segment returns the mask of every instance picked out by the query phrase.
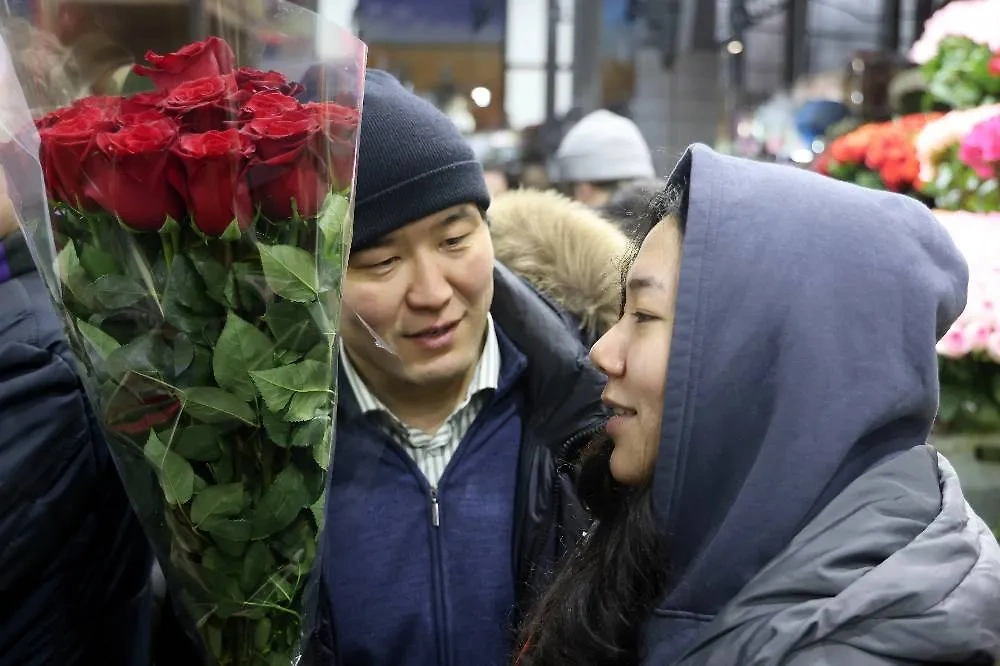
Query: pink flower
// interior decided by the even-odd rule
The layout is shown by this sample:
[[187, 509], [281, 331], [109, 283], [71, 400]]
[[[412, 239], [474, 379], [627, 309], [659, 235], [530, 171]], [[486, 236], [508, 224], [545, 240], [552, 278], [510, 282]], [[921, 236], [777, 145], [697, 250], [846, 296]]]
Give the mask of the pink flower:
[[942, 117], [927, 124], [920, 132], [915, 140], [915, 147], [920, 166], [920, 180], [926, 183], [933, 182], [937, 174], [937, 164], [943, 153], [959, 142], [976, 126], [987, 119], [1000, 116], [1000, 103], [978, 107], [951, 111]]
[[962, 142], [959, 151], [959, 159], [966, 164], [974, 169], [979, 177], [983, 179], [991, 178], [998, 174], [996, 168], [1000, 160], [1000, 115], [984, 121], [975, 126]]
[[937, 344], [937, 350], [938, 354], [947, 358], [956, 359], [963, 357], [971, 351], [971, 346], [970, 341], [964, 329], [959, 327], [952, 327]]
[[996, 330], [990, 337], [987, 343], [986, 348], [987, 353], [991, 359], [997, 363], [1000, 363], [1000, 330]]
[[988, 69], [989, 73], [996, 76], [1000, 76], [1000, 50], [998, 50], [993, 56], [988, 65]]

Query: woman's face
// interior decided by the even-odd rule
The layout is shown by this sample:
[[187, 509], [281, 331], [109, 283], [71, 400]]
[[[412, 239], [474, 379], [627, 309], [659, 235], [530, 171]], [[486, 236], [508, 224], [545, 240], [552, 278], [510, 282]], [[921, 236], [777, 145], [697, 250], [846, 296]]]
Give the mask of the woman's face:
[[593, 362], [609, 378], [602, 399], [616, 412], [606, 429], [614, 444], [610, 465], [612, 476], [620, 483], [634, 485], [648, 478], [652, 473], [658, 447], [664, 395], [678, 286], [682, 239], [678, 225], [671, 219], [664, 219], [650, 231], [627, 275], [622, 318], [593, 346], [590, 356]]

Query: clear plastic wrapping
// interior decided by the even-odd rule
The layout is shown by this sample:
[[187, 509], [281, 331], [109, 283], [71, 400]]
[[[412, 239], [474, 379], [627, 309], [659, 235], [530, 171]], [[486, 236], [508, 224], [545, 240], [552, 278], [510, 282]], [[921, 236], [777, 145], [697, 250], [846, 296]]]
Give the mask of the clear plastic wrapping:
[[0, 52], [0, 77], [4, 98], [0, 120], [0, 162], [23, 231], [61, 317], [130, 498], [153, 544], [168, 581], [213, 664], [311, 664], [307, 646], [319, 599], [314, 571], [322, 530], [336, 408], [336, 333], [343, 273], [350, 244], [353, 184], [366, 48], [351, 35], [292, 3], [207, 0], [197, 3], [133, 3], [47, 2], [34, 20], [38, 34], [64, 44], [78, 93], [69, 105], [40, 111], [31, 104], [32, 86], [6, 42]]

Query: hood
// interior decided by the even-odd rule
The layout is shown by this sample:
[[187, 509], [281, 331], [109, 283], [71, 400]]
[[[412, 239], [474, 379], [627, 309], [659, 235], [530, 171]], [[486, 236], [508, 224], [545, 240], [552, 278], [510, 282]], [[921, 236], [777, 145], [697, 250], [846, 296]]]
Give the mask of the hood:
[[943, 663], [954, 664], [992, 663], [992, 655], [1000, 656], [1000, 551], [994, 536], [965, 500], [954, 468], [928, 446], [918, 446], [859, 477], [795, 537], [791, 544], [739, 593], [699, 638], [699, 643], [680, 661], [686, 666], [709, 666], [732, 663], [732, 655], [740, 654], [740, 666], [765, 666], [771, 664]]
[[496, 259], [549, 297], [578, 320], [582, 329], [597, 335], [603, 334], [618, 318], [620, 307], [620, 287], [621, 263], [629, 251], [629, 241], [617, 227], [584, 205], [551, 191], [515, 190], [497, 196], [488, 211]]
[[936, 342], [964, 308], [968, 277], [966, 263], [945, 230], [927, 208], [911, 198], [862, 188], [799, 169], [726, 157], [698, 144], [688, 150], [670, 180], [689, 183], [685, 237], [660, 441], [653, 488], [655, 508], [665, 528], [676, 579], [657, 610], [711, 618], [787, 546], [804, 525], [855, 479], [878, 463], [925, 441], [936, 413], [938, 397]]

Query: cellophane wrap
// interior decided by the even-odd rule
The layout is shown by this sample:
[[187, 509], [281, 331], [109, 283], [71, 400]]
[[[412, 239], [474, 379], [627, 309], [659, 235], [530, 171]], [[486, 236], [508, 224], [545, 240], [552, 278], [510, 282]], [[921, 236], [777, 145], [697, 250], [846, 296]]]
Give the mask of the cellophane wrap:
[[[290, 3], [208, 0], [197, 3], [43, 3], [44, 10], [30, 20], [37, 35], [65, 50], [66, 58], [40, 63], [36, 54], [10, 49], [10, 30], [0, 51], [0, 162], [21, 228], [63, 321], [84, 382], [123, 480], [193, 637], [198, 637], [210, 664], [310, 664], [319, 601], [318, 560], [336, 414], [336, 333], [343, 275], [350, 242], [354, 174], [364, 78], [365, 46], [347, 32]], [[61, 66], [78, 90], [62, 107], [38, 109], [33, 71], [48, 72]]]

